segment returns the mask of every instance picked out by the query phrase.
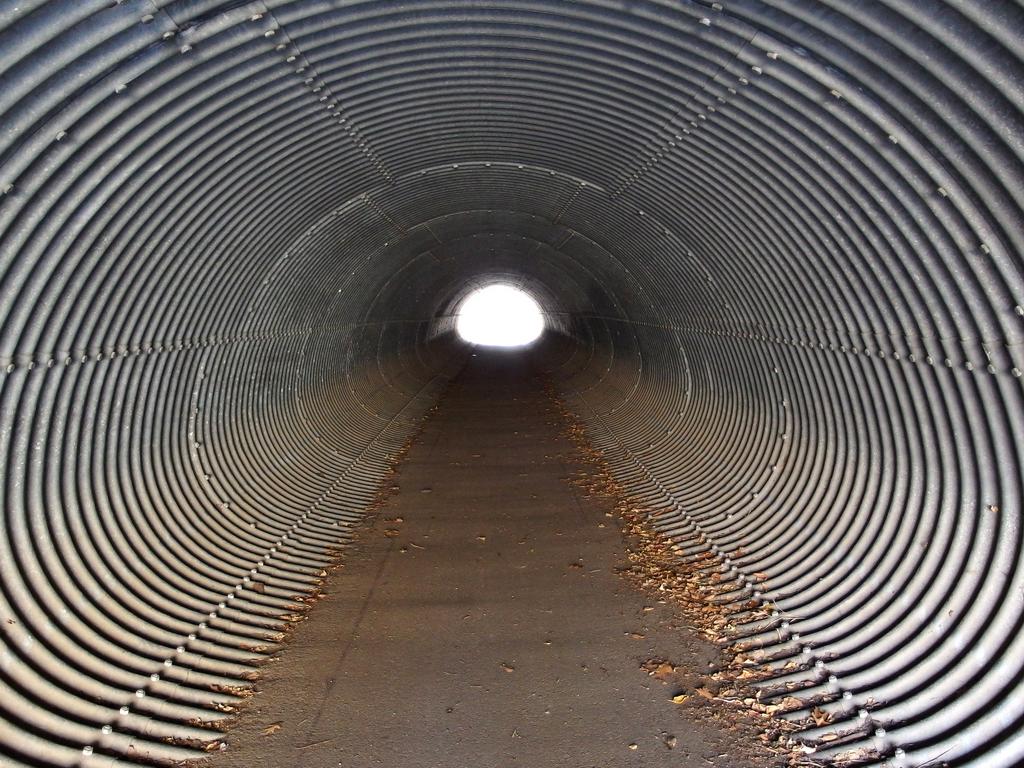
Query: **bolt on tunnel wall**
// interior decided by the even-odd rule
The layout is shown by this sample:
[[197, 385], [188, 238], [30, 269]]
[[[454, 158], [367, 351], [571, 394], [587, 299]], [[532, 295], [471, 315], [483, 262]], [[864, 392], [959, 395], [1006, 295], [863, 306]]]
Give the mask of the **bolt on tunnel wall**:
[[3, 462], [0, 558], [0, 759], [6, 764], [89, 765], [194, 757], [224, 708], [279, 639], [293, 595], [310, 589], [370, 503], [389, 463], [464, 359], [447, 309], [479, 274], [510, 275], [536, 297], [553, 333], [546, 364], [620, 480], [651, 509], [654, 523], [678, 544], [681, 562], [703, 561], [716, 599], [731, 607], [730, 633], [804, 709], [822, 707], [832, 720], [799, 736], [820, 757], [867, 754], [888, 765], [1014, 766], [1024, 760], [1024, 587], [1021, 504], [1024, 193], [1024, 13], [1016, 3], [769, 0], [594, 2], [376, 2], [165, 0], [26, 0], [0, 13], [0, 452]]

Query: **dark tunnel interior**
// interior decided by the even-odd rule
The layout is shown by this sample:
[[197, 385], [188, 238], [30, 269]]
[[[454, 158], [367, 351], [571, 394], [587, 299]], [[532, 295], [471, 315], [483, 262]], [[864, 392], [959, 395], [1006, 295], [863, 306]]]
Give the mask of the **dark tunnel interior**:
[[827, 758], [870, 747], [878, 765], [1008, 767], [1024, 762], [1024, 550], [1021, 527], [1024, 339], [1024, 8], [1014, 0], [586, 0], [403, 0], [6, 0], [0, 2], [0, 489], [0, 764], [74, 766], [185, 759], [197, 751], [168, 741], [212, 738], [206, 728], [273, 647], [294, 594], [311, 591], [374, 497], [391, 461], [470, 353], [453, 331], [457, 306], [474, 288], [501, 281], [526, 289], [542, 307], [548, 327], [536, 353], [620, 481], [679, 546], [681, 562], [702, 561], [738, 637], [780, 684], [833, 719], [799, 735]]

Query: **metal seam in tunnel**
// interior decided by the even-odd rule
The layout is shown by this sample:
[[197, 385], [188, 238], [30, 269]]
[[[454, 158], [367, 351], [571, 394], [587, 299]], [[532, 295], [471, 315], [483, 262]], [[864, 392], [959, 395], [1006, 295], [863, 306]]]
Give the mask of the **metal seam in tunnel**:
[[760, 695], [800, 699], [794, 722], [819, 707], [832, 721], [798, 734], [818, 759], [870, 753], [874, 765], [1008, 767], [1024, 762], [1024, 545], [1021, 528], [1024, 338], [1024, 9], [1015, 1], [821, 0], [499, 0], [493, 2], [289, 0], [24, 0], [0, 3], [0, 448], [4, 463], [0, 572], [0, 764], [117, 766], [195, 758], [266, 659], [374, 500], [392, 462], [469, 354], [455, 334], [453, 309], [476, 287], [499, 279], [527, 290], [547, 316], [544, 365], [631, 497], [677, 545], [681, 567], [699, 563], [712, 598], [730, 614], [730, 640], [774, 672]]

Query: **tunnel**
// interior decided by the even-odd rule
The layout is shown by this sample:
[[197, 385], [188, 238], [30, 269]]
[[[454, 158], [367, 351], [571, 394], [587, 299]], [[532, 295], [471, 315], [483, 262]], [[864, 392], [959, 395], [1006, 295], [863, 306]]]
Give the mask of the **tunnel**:
[[681, 568], [696, 564], [742, 645], [769, 672], [768, 687], [828, 713], [830, 722], [801, 728], [797, 738], [823, 760], [870, 754], [869, 765], [1010, 767], [1024, 762], [1024, 552], [1021, 541], [1024, 191], [1024, 11], [1017, 2], [785, 0], [402, 0], [7, 0], [0, 4], [0, 444], [3, 460], [0, 560], [0, 764], [61, 766], [168, 763], [195, 757], [293, 617], [294, 599], [315, 589], [363, 519], [401, 451], [473, 352], [454, 332], [459, 305], [477, 288], [499, 282], [521, 287], [541, 305], [547, 330], [532, 354], [630, 497], [676, 546]]

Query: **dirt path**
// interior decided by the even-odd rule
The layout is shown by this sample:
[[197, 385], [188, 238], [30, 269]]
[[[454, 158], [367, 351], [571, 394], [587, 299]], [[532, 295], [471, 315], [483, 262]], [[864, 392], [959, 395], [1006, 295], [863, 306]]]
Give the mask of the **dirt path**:
[[[694, 634], [677, 629], [671, 610], [637, 592], [618, 574], [626, 544], [604, 501], [584, 498], [568, 479], [581, 468], [543, 384], [510, 355], [479, 353], [456, 380], [399, 469], [395, 491], [325, 586], [325, 597], [299, 627], [280, 660], [269, 665], [238, 726], [226, 735], [227, 749], [210, 761], [219, 768], [274, 766], [367, 768], [494, 767], [564, 768], [646, 766], [745, 768], [769, 764], [750, 756], [756, 733], [730, 731], [701, 709], [672, 703], [681, 679], [706, 673], [718, 660], [717, 650]], [[683, 676], [664, 683], [641, 667], [652, 659], [670, 659]]]

